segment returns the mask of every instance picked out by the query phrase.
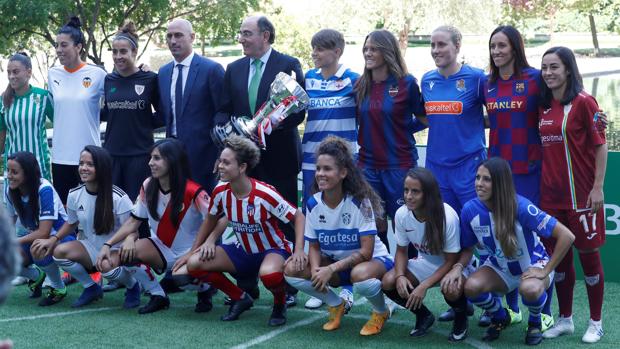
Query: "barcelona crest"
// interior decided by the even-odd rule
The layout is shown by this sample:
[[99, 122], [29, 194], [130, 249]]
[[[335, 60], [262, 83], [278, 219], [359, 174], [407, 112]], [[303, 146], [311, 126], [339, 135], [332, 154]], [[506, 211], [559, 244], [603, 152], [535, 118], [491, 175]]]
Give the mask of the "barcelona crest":
[[90, 87], [92, 83], [92, 79], [89, 77], [85, 77], [82, 82], [82, 84], [85, 88], [89, 88]]
[[524, 92], [525, 90], [525, 83], [523, 82], [519, 82], [515, 84], [515, 91], [520, 94]]

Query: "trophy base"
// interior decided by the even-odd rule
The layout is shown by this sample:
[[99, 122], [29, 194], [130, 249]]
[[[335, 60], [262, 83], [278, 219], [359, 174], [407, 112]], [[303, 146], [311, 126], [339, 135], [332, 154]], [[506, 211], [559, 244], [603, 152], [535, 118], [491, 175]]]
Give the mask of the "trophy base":
[[256, 131], [257, 127], [254, 121], [243, 117], [237, 117], [233, 116], [229, 122], [223, 125], [218, 125], [214, 127], [211, 133], [211, 137], [216, 145], [221, 148], [224, 148], [224, 140], [233, 134], [239, 135], [250, 139], [260, 146], [259, 138]]

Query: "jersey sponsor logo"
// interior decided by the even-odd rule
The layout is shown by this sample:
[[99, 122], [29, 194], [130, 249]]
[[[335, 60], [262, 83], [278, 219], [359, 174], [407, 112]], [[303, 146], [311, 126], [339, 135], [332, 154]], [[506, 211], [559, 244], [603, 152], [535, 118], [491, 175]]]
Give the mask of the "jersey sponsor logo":
[[475, 235], [479, 235], [483, 237], [490, 237], [491, 235], [491, 230], [489, 226], [474, 226], [473, 229]]
[[562, 143], [563, 141], [563, 135], [559, 134], [557, 135], [541, 135], [541, 142], [544, 146], [544, 144], [555, 143]]
[[319, 232], [318, 237], [319, 244], [322, 246], [328, 246], [332, 249], [349, 249], [359, 247], [359, 235], [352, 233], [344, 233], [337, 231], [332, 231], [330, 232]]
[[464, 79], [460, 79], [456, 81], [456, 89], [461, 92], [465, 92], [467, 89], [465, 85], [465, 81]]
[[426, 102], [424, 104], [427, 115], [438, 114], [458, 115], [462, 114], [463, 108], [463, 103], [459, 101], [434, 101], [430, 102]]
[[389, 96], [393, 98], [397, 95], [399, 91], [399, 87], [397, 85], [393, 85], [389, 88], [388, 92]]
[[310, 99], [310, 104], [309, 108], [311, 109], [322, 108], [328, 108], [341, 107], [341, 97], [333, 97], [329, 98], [314, 98]]
[[89, 77], [85, 77], [84, 79], [83, 77], [82, 84], [85, 88], [89, 88], [92, 84], [92, 79]]
[[517, 82], [515, 85], [515, 91], [520, 94], [524, 92], [525, 90], [525, 83], [523, 82]]
[[137, 95], [141, 95], [144, 91], [146, 86], [142, 85], [135, 84], [134, 87], [134, 89]]
[[144, 110], [146, 106], [146, 102], [145, 100], [141, 100], [133, 101], [126, 100], [124, 101], [111, 101], [107, 102], [107, 105], [108, 109], [113, 110], [119, 109], [130, 110]]
[[347, 225], [350, 224], [351, 220], [351, 214], [349, 213], [343, 213], [342, 216], [342, 220], [343, 224]]
[[499, 259], [503, 259], [511, 261], [516, 260], [517, 260], [524, 255], [523, 249], [522, 248], [518, 248], [514, 256], [509, 258], [505, 255], [501, 249], [502, 248], [497, 248], [493, 251], [492, 255]]
[[501, 110], [509, 110], [520, 109], [524, 106], [524, 102], [522, 101], [493, 101], [495, 102], [490, 102], [486, 103], [487, 112], [488, 111], [492, 111], [500, 109]]
[[537, 226], [537, 230], [540, 231], [544, 230], [545, 229], [548, 222], [550, 221], [551, 217], [551, 216], [547, 214], [543, 219], [539, 225]]
[[237, 233], [252, 234], [262, 232], [262, 228], [260, 224], [258, 223], [251, 224], [249, 223], [237, 222], [233, 221], [232, 224], [233, 231]]

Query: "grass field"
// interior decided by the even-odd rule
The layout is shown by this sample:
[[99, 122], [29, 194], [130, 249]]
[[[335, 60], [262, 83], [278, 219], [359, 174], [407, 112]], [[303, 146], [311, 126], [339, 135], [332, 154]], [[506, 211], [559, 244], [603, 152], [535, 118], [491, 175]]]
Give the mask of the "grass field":
[[[228, 348], [368, 348], [376, 347], [391, 348], [419, 347], [438, 348], [455, 348], [446, 339], [452, 324], [436, 323], [431, 334], [419, 339], [412, 339], [408, 334], [415, 321], [414, 315], [400, 308], [388, 322], [381, 335], [363, 339], [358, 333], [368, 317], [370, 308], [364, 299], [356, 299], [357, 303], [349, 314], [344, 317], [342, 328], [330, 333], [322, 331], [321, 326], [327, 317], [325, 309], [311, 311], [304, 309], [305, 295], [299, 295], [299, 306], [289, 309], [287, 325], [277, 328], [267, 326], [272, 299], [270, 294], [264, 288], [253, 309], [243, 314], [238, 322], [222, 322], [218, 318], [228, 310], [223, 304], [223, 296], [221, 292], [214, 297], [214, 308], [210, 313], [198, 314], [192, 312], [196, 296], [189, 292], [171, 295], [171, 308], [154, 314], [138, 315], [136, 310], [121, 310], [123, 290], [106, 293], [104, 299], [81, 309], [73, 309], [69, 306], [81, 293], [81, 285], [70, 285], [67, 298], [55, 306], [44, 308], [35, 305], [39, 301], [28, 299], [27, 287], [20, 286], [15, 289], [5, 305], [0, 307], [0, 338], [12, 338], [16, 348], [193, 348], [199, 347]], [[616, 330], [620, 322], [620, 283], [606, 283], [606, 294], [603, 317], [605, 333], [602, 341], [592, 347], [598, 348], [620, 348], [620, 331]], [[583, 282], [579, 281], [575, 291], [574, 318], [576, 330], [574, 335], [545, 341], [538, 347], [543, 348], [569, 348], [586, 345], [581, 343], [581, 337], [587, 326], [588, 310], [586, 295]], [[523, 347], [525, 323], [509, 327], [498, 341], [488, 344], [480, 341], [484, 330], [476, 326], [477, 317], [480, 312], [477, 308], [475, 317], [470, 318], [470, 333], [468, 339], [458, 347], [491, 348], [510, 348]], [[427, 305], [437, 315], [446, 308], [437, 288], [427, 294]], [[142, 297], [143, 304], [147, 302], [147, 297]]]

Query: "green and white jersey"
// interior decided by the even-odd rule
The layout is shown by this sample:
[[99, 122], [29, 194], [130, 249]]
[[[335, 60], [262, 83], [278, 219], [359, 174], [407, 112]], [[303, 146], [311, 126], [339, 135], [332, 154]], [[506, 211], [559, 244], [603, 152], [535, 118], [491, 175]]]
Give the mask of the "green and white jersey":
[[0, 131], [6, 131], [5, 150], [3, 158], [5, 170], [8, 155], [12, 154], [19, 151], [27, 151], [33, 153], [39, 162], [42, 177], [51, 181], [51, 171], [50, 156], [45, 129], [46, 117], [53, 121], [53, 103], [51, 95], [46, 90], [30, 86], [29, 92], [22, 96], [15, 96], [11, 105], [7, 109], [3, 106], [0, 112]]

